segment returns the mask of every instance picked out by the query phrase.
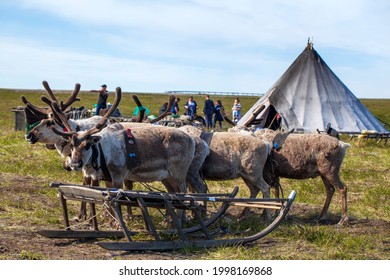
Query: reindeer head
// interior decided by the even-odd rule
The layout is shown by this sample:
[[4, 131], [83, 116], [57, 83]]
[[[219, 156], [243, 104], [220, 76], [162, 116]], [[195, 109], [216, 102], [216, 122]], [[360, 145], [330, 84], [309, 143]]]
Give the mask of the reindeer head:
[[[43, 81], [43, 85], [45, 88], [51, 99], [50, 100], [44, 96], [41, 97], [41, 100], [48, 104], [51, 109], [42, 108], [32, 105], [24, 96], [20, 97], [26, 106], [25, 109], [25, 116], [27, 125], [26, 130], [25, 138], [30, 144], [34, 144], [38, 141], [42, 143], [53, 144], [62, 144], [64, 140], [50, 129], [51, 126], [56, 125], [58, 129], [64, 128], [61, 126], [60, 119], [53, 113], [52, 102], [58, 102], [57, 99], [50, 88], [47, 82]], [[65, 102], [61, 101], [61, 110], [64, 111], [73, 103], [80, 100], [80, 99], [76, 97], [80, 90], [80, 84], [77, 83], [72, 94]]]
[[69, 140], [70, 145], [71, 153], [67, 160], [66, 165], [73, 170], [79, 170], [89, 163], [90, 163], [93, 158], [94, 154], [94, 147], [100, 140], [100, 136], [95, 134], [99, 133], [102, 129], [106, 127], [109, 116], [115, 111], [119, 104], [121, 99], [121, 88], [117, 86], [116, 90], [115, 99], [112, 106], [105, 114], [98, 123], [97, 123], [91, 128], [85, 131], [75, 132], [69, 124], [66, 116], [59, 106], [57, 102], [55, 101], [52, 102], [52, 108], [54, 112], [61, 120], [61, 121], [67, 130], [67, 132], [60, 131], [54, 126], [51, 127], [52, 131], [57, 134]]
[[101, 137], [98, 135], [92, 135], [85, 137], [81, 137], [77, 135], [73, 135], [70, 142], [71, 153], [67, 160], [66, 166], [67, 165], [73, 170], [81, 170], [84, 166], [89, 165], [93, 166], [97, 158], [96, 144], [100, 141]]
[[34, 126], [29, 132], [25, 134], [25, 138], [30, 144], [34, 144], [38, 142], [42, 143], [51, 144], [62, 144], [65, 140], [60, 136], [53, 132], [51, 128], [53, 126], [57, 126], [59, 130], [61, 128], [60, 127], [53, 119], [49, 118], [48, 119], [44, 119], [40, 121], [38, 125]]

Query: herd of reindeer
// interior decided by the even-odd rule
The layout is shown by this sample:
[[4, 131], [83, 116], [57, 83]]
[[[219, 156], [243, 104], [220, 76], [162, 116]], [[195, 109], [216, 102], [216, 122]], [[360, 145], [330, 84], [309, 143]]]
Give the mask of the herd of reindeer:
[[[53, 145], [64, 159], [64, 168], [68, 170], [81, 170], [83, 175], [83, 185], [99, 186], [99, 181], [105, 181], [107, 186], [131, 191], [134, 182], [146, 183], [159, 181], [165, 186], [168, 192], [181, 193], [208, 193], [205, 180], [227, 180], [242, 178], [249, 190], [251, 198], [256, 198], [260, 190], [264, 198], [270, 198], [270, 188], [275, 187], [275, 195], [279, 196], [280, 178], [303, 179], [314, 178], [320, 176], [326, 189], [326, 198], [318, 220], [326, 219], [327, 211], [336, 188], [340, 192], [342, 214], [339, 225], [348, 223], [347, 208], [347, 189], [340, 179], [339, 173], [347, 149], [350, 145], [326, 134], [282, 134], [277, 131], [266, 129], [255, 131], [234, 127], [227, 132], [206, 132], [198, 127], [187, 125], [178, 128], [159, 125], [159, 122], [170, 114], [170, 108], [174, 101], [174, 96], [170, 96], [169, 105], [165, 113], [152, 120], [145, 120], [141, 116], [136, 122], [116, 122], [110, 120], [110, 116], [119, 105], [122, 94], [120, 86], [116, 88], [114, 102], [104, 115], [76, 120], [69, 118], [70, 105], [80, 100], [77, 96], [80, 90], [80, 84], [76, 84], [73, 93], [66, 101], [59, 101], [45, 80], [42, 84], [50, 97], [42, 96], [41, 100], [50, 107], [40, 107], [32, 104], [24, 97], [26, 121], [30, 129], [26, 133], [26, 139], [30, 144], [41, 143]], [[85, 203], [81, 208], [77, 218], [82, 218], [86, 214]], [[270, 213], [264, 208], [263, 218], [269, 221]], [[283, 139], [275, 149], [273, 144], [276, 139]]]

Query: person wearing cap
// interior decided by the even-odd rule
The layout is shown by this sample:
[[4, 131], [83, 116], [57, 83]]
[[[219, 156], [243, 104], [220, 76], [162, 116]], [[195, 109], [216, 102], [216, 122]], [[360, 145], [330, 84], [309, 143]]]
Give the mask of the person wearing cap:
[[109, 94], [109, 93], [107, 90], [107, 86], [108, 85], [104, 84], [102, 85], [101, 86], [101, 90], [91, 90], [91, 92], [99, 92], [99, 96], [96, 109], [96, 115], [99, 115], [101, 109], [106, 109], [107, 105], [107, 101]]

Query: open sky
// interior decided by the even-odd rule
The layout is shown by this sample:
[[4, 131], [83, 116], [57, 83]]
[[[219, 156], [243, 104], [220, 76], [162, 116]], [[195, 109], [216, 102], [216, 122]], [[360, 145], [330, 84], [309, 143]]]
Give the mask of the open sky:
[[75, 83], [80, 82], [82, 90], [98, 89], [102, 83], [106, 83], [111, 91], [117, 86], [121, 86], [123, 91], [140, 92], [161, 92], [172, 90], [255, 92], [265, 93], [288, 68], [305, 47], [309, 36], [313, 39], [315, 49], [335, 73], [358, 98], [390, 98], [390, 1], [386, 0], [278, 0], [274, 1], [250, 0], [89, 0], [0, 0], [0, 88], [43, 89], [41, 82], [46, 79], [53, 89], [73, 89]]

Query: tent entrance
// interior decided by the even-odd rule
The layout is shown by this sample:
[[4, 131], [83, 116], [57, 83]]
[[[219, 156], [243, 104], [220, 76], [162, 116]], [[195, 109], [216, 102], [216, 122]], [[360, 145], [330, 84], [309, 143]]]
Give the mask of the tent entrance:
[[[282, 121], [280, 114], [278, 113], [273, 105], [270, 105], [268, 108], [268, 113], [265, 119], [266, 120], [264, 125], [263, 128], [268, 128], [274, 130], [279, 130], [277, 129], [281, 128], [281, 119]], [[263, 117], [265, 117], [264, 115]]]

